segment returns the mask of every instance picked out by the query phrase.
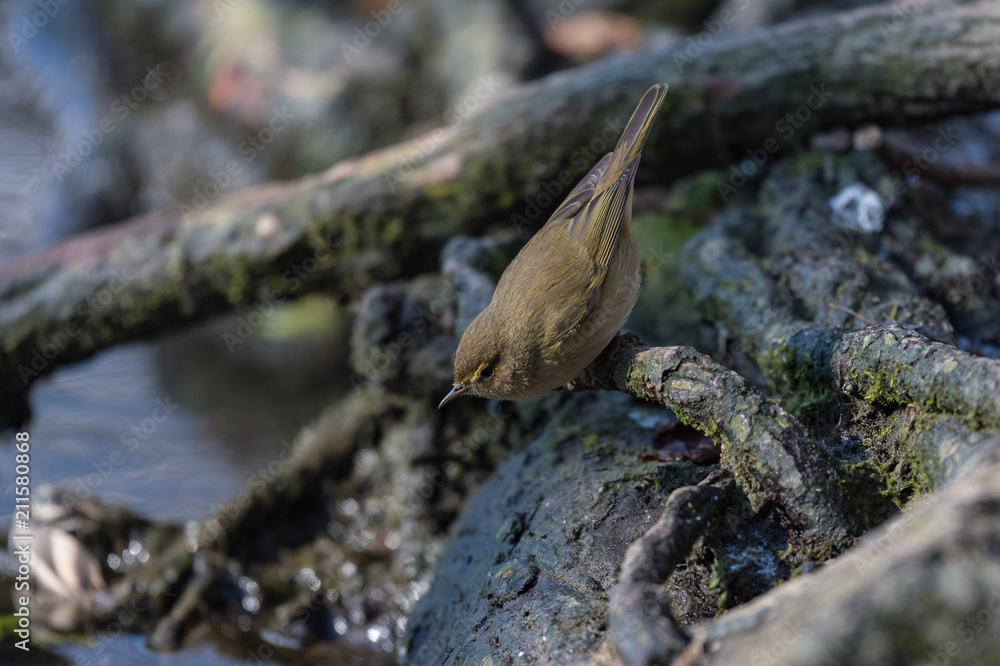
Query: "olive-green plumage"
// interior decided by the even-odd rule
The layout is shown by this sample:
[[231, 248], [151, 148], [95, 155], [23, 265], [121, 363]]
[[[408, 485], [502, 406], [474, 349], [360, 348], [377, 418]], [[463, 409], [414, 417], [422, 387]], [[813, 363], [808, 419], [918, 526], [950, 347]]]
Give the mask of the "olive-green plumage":
[[532, 399], [568, 382], [595, 359], [623, 325], [637, 300], [640, 284], [640, 253], [631, 228], [632, 184], [648, 132], [666, 94], [667, 85], [658, 83], [645, 93], [613, 152], [604, 156], [568, 196], [544, 226], [527, 243], [503, 273], [489, 306], [471, 322], [460, 341], [455, 362], [454, 387], [440, 406], [465, 392], [482, 397], [515, 400]]

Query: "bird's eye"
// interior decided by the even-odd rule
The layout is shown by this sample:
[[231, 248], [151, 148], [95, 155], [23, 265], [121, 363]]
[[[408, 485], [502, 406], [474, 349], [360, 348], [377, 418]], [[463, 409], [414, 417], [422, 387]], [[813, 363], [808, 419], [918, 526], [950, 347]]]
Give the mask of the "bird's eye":
[[481, 371], [480, 376], [481, 379], [489, 379], [493, 377], [494, 373], [494, 369], [492, 365], [488, 365]]

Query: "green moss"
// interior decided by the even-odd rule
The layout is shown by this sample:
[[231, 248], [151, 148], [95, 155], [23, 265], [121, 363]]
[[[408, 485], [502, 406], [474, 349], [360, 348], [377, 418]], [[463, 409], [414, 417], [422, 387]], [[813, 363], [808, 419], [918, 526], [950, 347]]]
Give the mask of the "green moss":
[[405, 224], [402, 218], [396, 217], [384, 222], [381, 232], [382, 245], [387, 246], [392, 246], [402, 237], [405, 230]]
[[750, 437], [749, 423], [745, 416], [741, 414], [734, 414], [729, 420], [728, 427], [732, 438], [737, 441], [743, 441]]
[[505, 210], [513, 208], [517, 201], [518, 197], [517, 193], [512, 191], [504, 191], [499, 195], [498, 200], [500, 207]]
[[[793, 364], [790, 356], [796, 353], [790, 347], [783, 345], [776, 345], [771, 349], [763, 351], [757, 356], [758, 363], [772, 385], [772, 389], [781, 396], [780, 404], [790, 414], [808, 426], [817, 414], [826, 413], [834, 403], [841, 401], [842, 396], [827, 383], [818, 381], [812, 373], [813, 359], [808, 355], [803, 362]], [[795, 368], [789, 378], [787, 373], [789, 367]]]
[[[809, 398], [810, 402], [817, 402], [829, 400], [825, 394], [829, 391], [824, 387], [815, 388], [816, 383], [813, 379], [812, 374], [808, 369], [811, 365], [811, 359], [805, 364], [793, 364], [795, 350], [785, 344], [775, 341], [759, 351], [754, 358], [767, 379], [772, 390], [779, 395], [792, 391], [805, 395], [811, 396], [816, 393], [815, 399]], [[787, 370], [791, 367], [795, 369], [790, 378]], [[783, 404], [793, 415], [796, 413]]]
[[802, 153], [796, 157], [791, 158], [791, 168], [794, 173], [805, 173], [821, 171], [826, 167], [829, 157], [829, 153], [824, 151], [808, 151]]
[[885, 405], [894, 405], [899, 403], [899, 393], [896, 387], [899, 375], [907, 366], [898, 365], [891, 369], [882, 369], [872, 372], [867, 370], [860, 374], [856, 374], [851, 377], [864, 392], [864, 399], [874, 404]]
[[234, 253], [229, 255], [215, 256], [207, 261], [202, 272], [212, 284], [214, 290], [225, 294], [229, 302], [233, 304], [241, 302], [248, 296], [253, 280], [253, 273]]
[[637, 397], [653, 398], [652, 393], [648, 391], [645, 379], [649, 369], [642, 364], [636, 364], [631, 367], [626, 383], [628, 387], [635, 392]]
[[724, 171], [712, 170], [698, 173], [688, 180], [688, 186], [681, 196], [677, 211], [682, 214], [695, 215], [703, 212], [711, 211], [725, 203], [722, 199], [719, 190], [718, 181], [727, 179]]
[[[164, 312], [169, 310], [168, 305], [185, 299], [187, 295], [181, 293], [181, 288], [177, 285], [169, 283], [163, 283], [145, 294], [140, 298], [131, 293], [132, 302], [128, 310], [123, 312], [121, 316], [122, 324], [127, 327], [139, 326], [146, 322], [162, 317]], [[118, 334], [113, 325], [108, 324], [104, 318], [96, 318], [88, 325], [92, 329], [101, 326], [107, 326], [105, 339], [113, 340]]]
[[752, 567], [748, 567], [745, 553], [737, 551], [730, 553], [728, 549], [717, 549], [713, 550], [715, 556], [711, 567], [711, 577], [709, 581], [709, 592], [717, 598], [717, 612], [721, 614], [732, 606], [737, 605], [747, 598], [756, 595], [752, 593], [753, 582]]
[[931, 478], [919, 459], [919, 453], [914, 450], [916, 435], [925, 419], [906, 408], [887, 413], [868, 407], [867, 412], [860, 401], [853, 408], [854, 420], [835, 430], [836, 436], [832, 453], [838, 468], [838, 482], [864, 528], [869, 529], [880, 524], [917, 498], [930, 491], [934, 485]]
[[803, 564], [807, 562], [816, 562], [820, 563], [825, 562], [835, 557], [843, 552], [850, 544], [848, 543], [838, 543], [830, 540], [826, 540], [821, 543], [808, 543], [798, 549], [789, 549], [786, 553], [795, 557], [795, 561]]
[[317, 294], [310, 294], [302, 298], [277, 307], [265, 321], [260, 331], [266, 339], [275, 340], [307, 339], [316, 338], [332, 339], [338, 332], [347, 326], [344, 315], [328, 298]]
[[[677, 253], [688, 240], [701, 230], [701, 226], [689, 216], [656, 214], [647, 214], [634, 217], [633, 222], [634, 232], [642, 248], [663, 246], [664, 251]], [[675, 264], [679, 258], [673, 254]], [[643, 257], [647, 260], [651, 257]]]
[[871, 461], [864, 460], [860, 462], [841, 466], [837, 479], [860, 522], [862, 528], [866, 531], [879, 525], [898, 511], [897, 504], [892, 500], [896, 489], [892, 489], [886, 478], [885, 471]]
[[628, 324], [629, 328], [638, 332], [642, 338], [661, 344], [680, 344], [694, 346], [699, 341], [694, 337], [700, 317], [681, 272], [681, 260], [685, 243], [699, 231], [700, 227], [693, 217], [657, 214], [638, 216], [633, 220], [633, 229], [641, 250], [644, 284]]

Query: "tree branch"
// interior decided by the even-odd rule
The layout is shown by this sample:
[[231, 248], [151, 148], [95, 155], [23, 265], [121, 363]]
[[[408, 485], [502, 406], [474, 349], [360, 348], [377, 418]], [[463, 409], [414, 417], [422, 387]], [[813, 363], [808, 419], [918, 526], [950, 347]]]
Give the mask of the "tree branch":
[[809, 550], [829, 552], [847, 546], [856, 530], [856, 520], [844, 497], [822, 446], [808, 434], [803, 426], [774, 401], [765, 397], [744, 378], [691, 348], [679, 347], [651, 348], [644, 346], [633, 336], [618, 336], [585, 372], [580, 387], [616, 390], [669, 407], [681, 421], [715, 438], [722, 447], [721, 466], [731, 472], [756, 509], [773, 499], [804, 533], [809, 544], [805, 554], [808, 559]]
[[684, 650], [689, 640], [684, 630], [678, 627], [671, 616], [668, 605], [660, 602], [658, 590], [677, 566], [685, 561], [698, 537], [703, 533], [728, 499], [733, 483], [725, 473], [717, 472], [697, 485], [679, 488], [670, 495], [660, 520], [628, 548], [617, 583], [609, 601], [610, 628], [623, 661], [630, 666], [661, 663]]

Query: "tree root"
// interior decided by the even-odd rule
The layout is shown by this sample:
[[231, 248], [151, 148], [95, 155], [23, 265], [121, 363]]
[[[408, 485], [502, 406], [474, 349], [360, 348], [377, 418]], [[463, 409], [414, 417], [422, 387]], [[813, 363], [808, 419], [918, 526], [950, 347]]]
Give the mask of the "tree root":
[[765, 397], [744, 378], [693, 349], [681, 347], [651, 348], [644, 346], [633, 336], [619, 336], [585, 372], [585, 379], [577, 388], [600, 388], [616, 390], [669, 407], [680, 420], [717, 439], [722, 447], [722, 466], [731, 472], [756, 509], [773, 500], [781, 506], [791, 521], [802, 530], [812, 548], [805, 549], [805, 555], [822, 553], [824, 557], [848, 545], [856, 531], [856, 520], [837, 484], [829, 459], [819, 442], [812, 438], [801, 424], [772, 400]]
[[716, 517], [732, 490], [732, 480], [726, 474], [718, 473], [710, 476], [697, 485], [676, 489], [668, 499], [663, 514], [658, 522], [628, 548], [616, 586], [611, 594], [609, 605], [610, 628], [623, 661], [630, 666], [666, 663], [685, 649], [689, 641], [688, 633], [679, 627], [670, 615], [668, 605], [658, 599], [659, 587], [680, 563], [687, 558], [695, 541]]
[[706, 633], [708, 646], [699, 664], [765, 663], [776, 664], [918, 663], [955, 658], [961, 653], [960, 663], [996, 663], [1000, 658], [1000, 633], [989, 626], [1000, 610], [1000, 551], [997, 533], [1000, 505], [1000, 468], [991, 464], [982, 466], [904, 516], [898, 517], [865, 537], [859, 545], [812, 574], [798, 578], [715, 620], [696, 627]]

